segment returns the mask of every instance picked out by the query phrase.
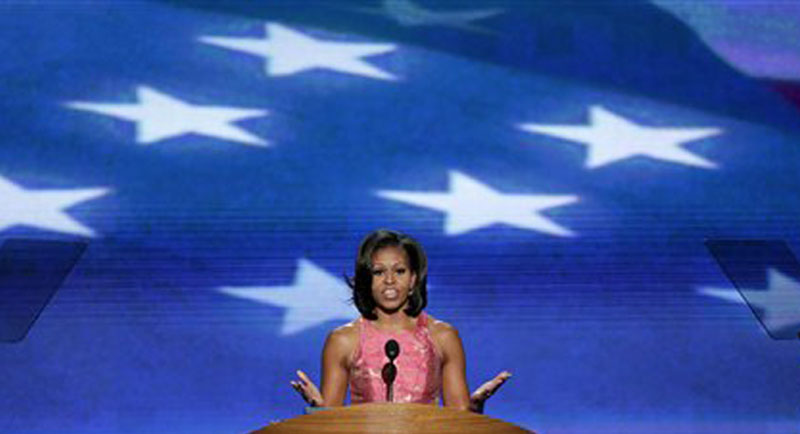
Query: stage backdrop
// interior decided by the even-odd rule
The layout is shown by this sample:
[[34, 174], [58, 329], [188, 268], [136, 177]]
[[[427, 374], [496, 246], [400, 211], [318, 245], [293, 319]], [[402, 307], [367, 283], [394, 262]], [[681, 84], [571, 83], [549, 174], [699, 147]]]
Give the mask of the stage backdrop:
[[[515, 375], [486, 406], [489, 414], [543, 433], [794, 433], [800, 425], [800, 341], [773, 339], [754, 313], [770, 316], [770, 305], [748, 307], [703, 243], [716, 238], [784, 239], [796, 253], [800, 248], [800, 115], [798, 108], [800, 9], [789, 2], [627, 0], [587, 1], [280, 0], [192, 1], [26, 1], [6, 0], [0, 10], [0, 238], [82, 240], [90, 243], [82, 259], [21, 343], [0, 343], [0, 433], [237, 433], [300, 414], [303, 404], [288, 384], [298, 368], [319, 379], [319, 354], [327, 332], [357, 316], [342, 276], [351, 272], [359, 239], [375, 228], [392, 228], [414, 235], [430, 253], [429, 313], [458, 327], [467, 352], [469, 382], [473, 388], [505, 368]], [[788, 302], [800, 292], [797, 275], [765, 266], [761, 283], [750, 289], [767, 293], [781, 282]]]

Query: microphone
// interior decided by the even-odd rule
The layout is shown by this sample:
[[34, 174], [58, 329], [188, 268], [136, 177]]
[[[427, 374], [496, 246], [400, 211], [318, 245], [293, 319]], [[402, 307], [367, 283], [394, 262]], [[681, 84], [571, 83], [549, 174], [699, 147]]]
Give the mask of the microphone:
[[386, 342], [384, 349], [386, 355], [389, 359], [389, 362], [384, 365], [382, 371], [382, 378], [387, 387], [387, 395], [386, 402], [393, 402], [393, 383], [397, 374], [397, 368], [393, 362], [396, 359], [400, 352], [400, 348], [398, 342], [393, 338]]
[[391, 339], [385, 343], [385, 353], [390, 360], [390, 362], [397, 358], [400, 352], [400, 348], [398, 343], [395, 339]]

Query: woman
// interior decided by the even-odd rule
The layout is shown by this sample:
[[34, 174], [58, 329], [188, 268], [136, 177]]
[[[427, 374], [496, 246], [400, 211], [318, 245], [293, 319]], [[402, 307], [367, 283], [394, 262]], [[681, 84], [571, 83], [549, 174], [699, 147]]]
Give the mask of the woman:
[[396, 359], [397, 375], [393, 385], [393, 402], [437, 403], [441, 394], [445, 406], [482, 413], [485, 401], [510, 377], [510, 373], [504, 371], [469, 395], [466, 381], [464, 350], [457, 331], [453, 326], [428, 316], [423, 310], [427, 303], [427, 258], [420, 244], [410, 237], [394, 231], [378, 230], [368, 235], [360, 245], [355, 267], [355, 276], [347, 282], [353, 290], [353, 300], [362, 317], [332, 331], [327, 338], [322, 353], [322, 388], [321, 393], [302, 371], [297, 372], [299, 379], [290, 383], [311, 406], [342, 406], [349, 384], [352, 404], [386, 401], [386, 386], [381, 375], [382, 368], [389, 360], [384, 351], [385, 343], [392, 338], [399, 343], [400, 352]]

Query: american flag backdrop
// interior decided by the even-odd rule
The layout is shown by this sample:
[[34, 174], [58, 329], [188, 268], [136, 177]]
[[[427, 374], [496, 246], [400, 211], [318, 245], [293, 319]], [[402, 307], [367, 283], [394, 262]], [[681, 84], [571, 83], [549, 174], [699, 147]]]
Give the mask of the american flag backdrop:
[[[629, 0], [363, 0], [104, 0], [0, 1], [0, 237], [88, 241], [88, 250], [22, 342], [0, 344], [0, 433], [241, 433], [301, 413], [304, 405], [288, 384], [300, 368], [319, 381], [319, 355], [327, 331], [357, 316], [344, 283], [362, 236], [379, 227], [413, 234], [425, 247], [430, 259], [429, 313], [458, 327], [464, 342], [472, 388], [506, 368], [515, 375], [487, 404], [488, 414], [542, 433], [796, 433], [800, 428], [800, 341], [772, 339], [703, 245], [707, 239], [782, 239], [797, 253], [800, 244], [800, 9], [792, 2]], [[800, 276], [765, 267], [761, 291], [778, 282], [800, 294]]]

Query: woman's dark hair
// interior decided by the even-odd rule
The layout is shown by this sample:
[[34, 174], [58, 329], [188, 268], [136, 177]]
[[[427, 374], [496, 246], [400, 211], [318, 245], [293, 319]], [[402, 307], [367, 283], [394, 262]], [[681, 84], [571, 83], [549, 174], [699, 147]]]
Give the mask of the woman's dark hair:
[[406, 314], [412, 317], [417, 317], [427, 304], [427, 257], [421, 245], [415, 240], [409, 236], [395, 231], [381, 229], [368, 234], [360, 244], [355, 264], [355, 276], [346, 280], [352, 291], [352, 300], [356, 307], [363, 317], [374, 321], [378, 317], [374, 312], [376, 303], [372, 295], [372, 257], [375, 252], [385, 247], [400, 247], [406, 252], [411, 270], [416, 274], [416, 282], [409, 297], [409, 302], [405, 310]]

